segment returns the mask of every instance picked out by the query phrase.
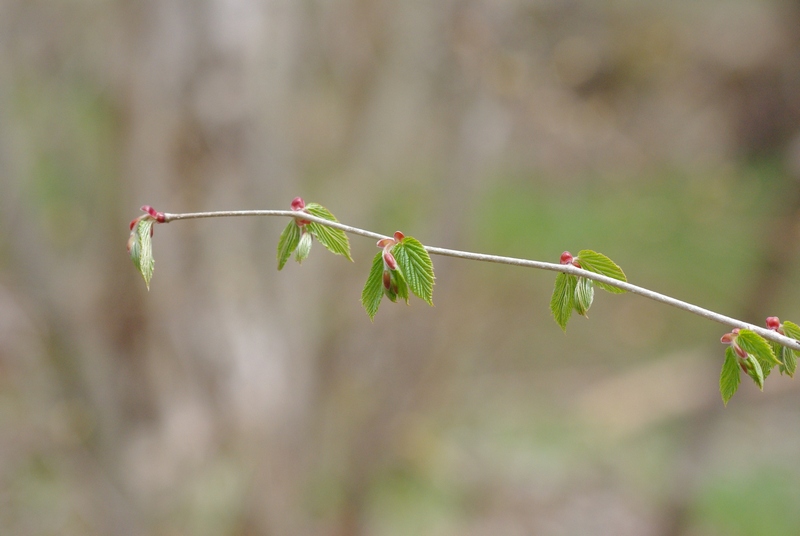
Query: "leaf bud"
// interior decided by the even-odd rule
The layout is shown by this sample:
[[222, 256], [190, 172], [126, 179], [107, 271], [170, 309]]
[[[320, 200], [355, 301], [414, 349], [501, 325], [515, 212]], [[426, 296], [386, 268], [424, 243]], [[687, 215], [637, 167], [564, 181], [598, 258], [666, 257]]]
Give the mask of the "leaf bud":
[[304, 200], [300, 197], [296, 197], [292, 200], [291, 205], [291, 209], [296, 211], [305, 208], [305, 204]]
[[573, 259], [573, 257], [571, 253], [567, 251], [564, 251], [561, 255], [560, 259], [560, 263], [565, 265], [570, 264], [572, 263]]
[[781, 324], [779, 318], [774, 316], [766, 317], [766, 324], [767, 328], [774, 331], [779, 332], [781, 331]]

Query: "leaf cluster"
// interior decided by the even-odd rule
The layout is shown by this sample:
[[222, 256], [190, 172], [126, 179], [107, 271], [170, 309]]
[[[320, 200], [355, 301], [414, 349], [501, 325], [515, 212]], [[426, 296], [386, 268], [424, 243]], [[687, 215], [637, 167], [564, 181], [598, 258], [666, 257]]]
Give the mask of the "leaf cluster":
[[[573, 311], [585, 317], [594, 300], [594, 287], [595, 283], [601, 289], [615, 294], [624, 293], [625, 290], [606, 283], [597, 282], [585, 277], [562, 272], [557, 275], [550, 305], [551, 312], [557, 324], [565, 331]], [[573, 264], [591, 272], [622, 281], [627, 283], [627, 279], [621, 268], [605, 255], [591, 250], [583, 250], [573, 259]]]

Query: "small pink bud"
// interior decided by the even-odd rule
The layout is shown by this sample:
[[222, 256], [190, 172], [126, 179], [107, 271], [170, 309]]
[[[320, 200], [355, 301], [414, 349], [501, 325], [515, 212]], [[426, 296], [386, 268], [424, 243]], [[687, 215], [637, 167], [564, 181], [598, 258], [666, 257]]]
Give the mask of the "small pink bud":
[[391, 270], [397, 270], [398, 266], [396, 260], [390, 251], [386, 247], [383, 252], [383, 260], [385, 265]]
[[561, 255], [560, 259], [560, 263], [565, 265], [570, 264], [572, 263], [573, 259], [573, 257], [570, 252], [566, 251], [564, 251]]
[[773, 316], [766, 318], [766, 325], [768, 329], [776, 331], [779, 331], [781, 326], [779, 318], [774, 316]]
[[164, 223], [165, 221], [165, 214], [162, 212], [156, 212], [155, 218], [158, 223]]
[[394, 234], [394, 239], [396, 242], [400, 242], [405, 238], [404, 234], [400, 231], [396, 231]]
[[140, 209], [141, 210], [148, 213], [149, 214], [156, 219], [157, 215], [157, 211], [151, 206], [147, 205], [143, 205]]
[[292, 200], [291, 205], [291, 209], [294, 210], [302, 210], [305, 206], [304, 200], [300, 197], [297, 197]]
[[388, 246], [394, 245], [396, 243], [394, 239], [392, 238], [383, 238], [377, 242], [377, 247], [381, 248], [385, 248]]
[[747, 352], [734, 342], [732, 346], [734, 350], [739, 357], [743, 359], [747, 358]]

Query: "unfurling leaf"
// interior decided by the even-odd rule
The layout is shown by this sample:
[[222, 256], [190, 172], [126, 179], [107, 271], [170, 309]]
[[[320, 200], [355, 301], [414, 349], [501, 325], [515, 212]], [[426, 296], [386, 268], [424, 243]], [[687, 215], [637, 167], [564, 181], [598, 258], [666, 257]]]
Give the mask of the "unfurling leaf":
[[578, 277], [575, 290], [574, 304], [575, 310], [580, 315], [585, 316], [592, 304], [594, 293], [593, 281], [583, 277]]
[[361, 302], [372, 322], [378, 310], [383, 294], [383, 269], [384, 265], [381, 251], [373, 258], [373, 263], [363, 290]]
[[573, 275], [564, 273], [559, 273], [556, 279], [554, 291], [551, 298], [550, 307], [552, 313], [555, 320], [562, 329], [566, 332], [566, 326], [572, 313], [574, 306], [574, 297], [577, 284], [577, 277]]
[[433, 265], [428, 253], [420, 242], [412, 237], [406, 235], [390, 250], [396, 260], [400, 271], [412, 293], [430, 305], [433, 305], [432, 298], [434, 279]]
[[780, 369], [782, 374], [785, 372], [788, 376], [793, 377], [797, 368], [797, 357], [795, 351], [787, 347], [778, 345], [779, 349], [778, 356], [782, 363]]
[[761, 383], [760, 385], [763, 389], [763, 379], [768, 376], [773, 366], [781, 364], [769, 343], [762, 337], [753, 331], [745, 329], [741, 329], [736, 338], [736, 343], [746, 352], [751, 355], [757, 360], [761, 374]]
[[736, 392], [740, 383], [740, 372], [739, 359], [731, 346], [726, 348], [724, 365], [722, 367], [720, 378], [720, 392], [725, 406], [730, 399]]
[[156, 220], [146, 215], [141, 217], [134, 223], [135, 227], [132, 231], [128, 246], [131, 258], [134, 264], [142, 276], [148, 289], [154, 270], [154, 259], [152, 249], [152, 234], [153, 226]]
[[[334, 254], [342, 255], [352, 261], [350, 250], [349, 240], [345, 232], [339, 229], [335, 229], [320, 223], [310, 222], [307, 225], [309, 231], [318, 239], [321, 244]], [[328, 209], [316, 203], [308, 203], [303, 210], [307, 213], [333, 222], [339, 222]]]
[[753, 354], [748, 354], [747, 358], [742, 362], [748, 375], [750, 376], [759, 388], [763, 391], [763, 387], [765, 375], [758, 359]]
[[[409, 288], [407, 283], [400, 270], [388, 270], [384, 260], [383, 282], [384, 280], [383, 290], [384, 294], [393, 302], [396, 302], [398, 297], [403, 300], [408, 304], [409, 296]], [[388, 276], [388, 287], [386, 284], [386, 279]]]
[[[797, 368], [797, 352], [789, 348], [780, 345], [781, 350], [780, 357], [782, 364], [782, 372], [785, 371], [792, 378]], [[790, 321], [783, 321], [782, 328], [785, 336], [796, 340], [800, 340], [800, 326]]]
[[[575, 260], [580, 264], [580, 267], [588, 271], [607, 276], [608, 277], [622, 281], [627, 282], [627, 278], [622, 270], [619, 266], [606, 256], [591, 250], [581, 250]], [[598, 282], [594, 282], [601, 288], [609, 292], [617, 294], [624, 293], [624, 290], [614, 286]]]
[[285, 228], [280, 237], [277, 249], [278, 270], [281, 270], [292, 254], [298, 246], [300, 239], [301, 231], [295, 220], [291, 220]]
[[301, 232], [301, 236], [297, 245], [295, 258], [298, 263], [301, 263], [309, 256], [312, 245], [312, 235], [307, 232]]

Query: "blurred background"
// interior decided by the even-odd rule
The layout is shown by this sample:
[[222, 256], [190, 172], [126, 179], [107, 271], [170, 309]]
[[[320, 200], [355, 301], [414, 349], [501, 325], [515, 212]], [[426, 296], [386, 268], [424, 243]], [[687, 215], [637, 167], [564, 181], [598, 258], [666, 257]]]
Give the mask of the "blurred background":
[[129, 222], [145, 203], [167, 212], [237, 209], [287, 209], [294, 196], [321, 203], [346, 223], [389, 235], [399, 229], [426, 244], [557, 262], [562, 250], [595, 249], [622, 265], [630, 281], [760, 325], [769, 314], [798, 322], [800, 291], [800, 3], [774, 0], [631, 1], [551, 0], [404, 1], [354, 0], [0, 0], [0, 528], [9, 535], [437, 535], [783, 535], [800, 533], [800, 384], [773, 373], [762, 394], [747, 380], [725, 409], [717, 391], [724, 327], [636, 296], [598, 293], [588, 319], [573, 317], [565, 337], [548, 313], [554, 274], [436, 257], [435, 308], [414, 299], [409, 306], [384, 303], [372, 324], [358, 302], [375, 248], [373, 241], [351, 236], [355, 264], [315, 247], [309, 260], [276, 272], [275, 247], [286, 220], [267, 218], [181, 221], [155, 228], [155, 274], [149, 294], [125, 251]]

